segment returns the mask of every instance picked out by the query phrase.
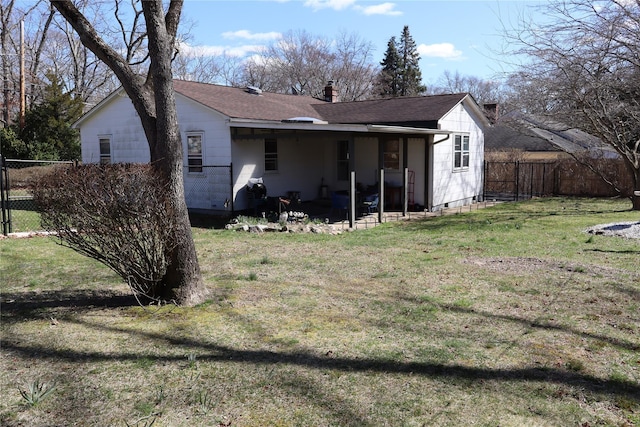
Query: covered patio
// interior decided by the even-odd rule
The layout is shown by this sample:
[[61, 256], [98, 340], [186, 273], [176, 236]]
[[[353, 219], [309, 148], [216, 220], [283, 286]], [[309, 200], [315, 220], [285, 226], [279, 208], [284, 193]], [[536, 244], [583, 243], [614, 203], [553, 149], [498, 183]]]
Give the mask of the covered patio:
[[272, 212], [301, 211], [312, 217], [324, 217], [334, 221], [347, 221], [352, 228], [357, 219], [375, 214], [378, 222], [382, 222], [386, 212], [395, 212], [405, 216], [410, 211], [429, 209], [433, 144], [449, 140], [451, 132], [442, 130], [396, 126], [330, 124], [312, 119], [267, 123], [242, 120], [230, 120], [233, 158], [242, 159], [243, 168], [233, 172], [235, 184], [259, 180], [265, 189], [262, 199], [255, 199], [250, 184], [234, 186], [235, 210], [246, 210], [256, 215], [262, 214], [263, 208]]

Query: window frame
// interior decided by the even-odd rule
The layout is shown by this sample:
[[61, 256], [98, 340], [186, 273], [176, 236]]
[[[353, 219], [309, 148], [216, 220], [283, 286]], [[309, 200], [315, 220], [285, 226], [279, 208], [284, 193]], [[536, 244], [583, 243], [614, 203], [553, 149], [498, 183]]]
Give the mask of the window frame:
[[454, 134], [453, 145], [453, 171], [462, 171], [470, 169], [470, 138], [469, 134]]
[[[99, 135], [98, 138], [99, 164], [101, 165], [112, 164], [112, 135]], [[103, 152], [103, 144], [106, 144], [108, 148], [108, 153]]]
[[349, 181], [349, 140], [338, 140], [336, 147], [336, 177], [338, 181]]
[[[278, 152], [278, 142], [277, 138], [264, 138], [264, 173], [274, 173], [279, 171]], [[268, 150], [268, 148], [276, 148], [273, 150]]]
[[[188, 173], [192, 173], [200, 174], [204, 172], [204, 132], [197, 131], [199, 132], [186, 132], [186, 145], [187, 169]], [[192, 138], [199, 138], [200, 142], [200, 147], [199, 154], [192, 154], [190, 143]]]
[[383, 142], [383, 168], [386, 170], [400, 170], [400, 139], [388, 139]]

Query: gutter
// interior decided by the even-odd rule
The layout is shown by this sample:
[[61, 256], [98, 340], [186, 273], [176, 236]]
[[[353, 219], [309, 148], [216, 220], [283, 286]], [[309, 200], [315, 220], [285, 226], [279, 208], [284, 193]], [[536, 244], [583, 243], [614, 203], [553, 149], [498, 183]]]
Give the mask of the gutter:
[[240, 128], [257, 128], [272, 129], [318, 131], [336, 131], [366, 133], [410, 134], [431, 135], [447, 135], [443, 141], [449, 138], [453, 131], [445, 131], [437, 129], [381, 125], [376, 125], [370, 124], [366, 125], [358, 124], [336, 124], [286, 121], [263, 121], [239, 118], [229, 118], [227, 121], [231, 127]]

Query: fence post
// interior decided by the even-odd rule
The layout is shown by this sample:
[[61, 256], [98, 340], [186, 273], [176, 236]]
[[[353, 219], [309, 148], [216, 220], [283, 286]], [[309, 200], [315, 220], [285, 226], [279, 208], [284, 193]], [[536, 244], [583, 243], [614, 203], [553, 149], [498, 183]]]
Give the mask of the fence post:
[[7, 169], [4, 156], [0, 155], [0, 208], [2, 215], [2, 232], [4, 236], [8, 235], [8, 198], [5, 193], [5, 180], [7, 181], [6, 185], [8, 188], [8, 178]]
[[514, 193], [515, 201], [519, 201], [519, 168], [520, 162], [516, 160], [515, 165], [515, 189]]

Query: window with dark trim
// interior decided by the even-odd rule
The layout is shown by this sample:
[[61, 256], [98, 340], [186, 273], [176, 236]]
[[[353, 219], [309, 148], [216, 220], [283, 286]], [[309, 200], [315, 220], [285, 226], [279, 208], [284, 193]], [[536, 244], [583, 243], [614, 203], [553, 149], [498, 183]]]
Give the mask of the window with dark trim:
[[341, 181], [345, 181], [349, 180], [349, 154], [348, 150], [349, 146], [349, 141], [346, 140], [342, 140], [337, 142], [337, 180]]
[[188, 172], [194, 173], [198, 173], [203, 172], [203, 152], [202, 147], [203, 135], [200, 133], [194, 133], [192, 134], [187, 134], [187, 156]]
[[99, 137], [100, 164], [111, 164], [111, 142], [110, 137]]
[[400, 170], [400, 144], [399, 140], [388, 140], [384, 142], [383, 160], [384, 162], [384, 168], [389, 169]]
[[469, 135], [454, 135], [454, 169], [464, 169], [469, 167], [470, 152], [469, 143]]
[[277, 140], [271, 138], [269, 139], [265, 139], [264, 143], [265, 161], [264, 165], [265, 171], [278, 171], [278, 153]]

